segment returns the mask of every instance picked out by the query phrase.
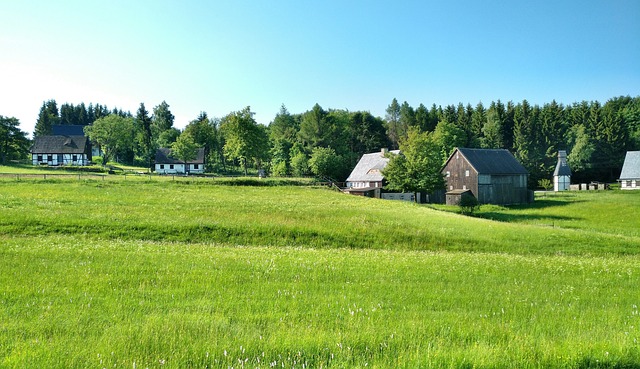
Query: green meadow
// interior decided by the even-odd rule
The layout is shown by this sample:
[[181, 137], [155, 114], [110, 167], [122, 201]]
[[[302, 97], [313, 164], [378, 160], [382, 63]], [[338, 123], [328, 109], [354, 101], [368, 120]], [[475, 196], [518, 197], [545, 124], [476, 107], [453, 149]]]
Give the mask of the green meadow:
[[482, 206], [473, 218], [455, 214], [456, 209], [354, 197], [320, 187], [287, 185], [283, 182], [181, 180], [177, 181], [28, 180], [0, 179], [0, 367], [109, 368], [366, 368], [640, 368], [640, 216], [640, 193], [618, 191], [548, 194], [527, 207]]

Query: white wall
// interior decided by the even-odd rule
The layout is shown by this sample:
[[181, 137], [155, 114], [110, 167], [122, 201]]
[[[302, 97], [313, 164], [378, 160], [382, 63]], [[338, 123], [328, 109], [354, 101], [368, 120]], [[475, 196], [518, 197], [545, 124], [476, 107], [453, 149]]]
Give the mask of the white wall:
[[[88, 165], [88, 159], [86, 154], [62, 154], [62, 161], [57, 160], [59, 159], [58, 154], [32, 154], [32, 165], [48, 165], [52, 166], [67, 165], [72, 165], [81, 166]], [[73, 161], [73, 156], [76, 156], [76, 161]], [[37, 160], [40, 155], [42, 160]], [[48, 160], [48, 156], [51, 156], [51, 160]]]
[[570, 176], [554, 176], [554, 191], [562, 191], [569, 190], [570, 186]]
[[627, 190], [640, 189], [640, 180], [631, 180], [630, 183], [627, 183], [627, 180], [621, 180], [621, 189]]
[[[159, 164], [155, 163], [155, 172], [159, 174], [185, 174], [185, 164]], [[204, 173], [204, 165], [202, 164], [189, 164], [189, 172], [193, 174], [197, 174]], [[198, 167], [196, 170], [195, 166], [197, 165]]]

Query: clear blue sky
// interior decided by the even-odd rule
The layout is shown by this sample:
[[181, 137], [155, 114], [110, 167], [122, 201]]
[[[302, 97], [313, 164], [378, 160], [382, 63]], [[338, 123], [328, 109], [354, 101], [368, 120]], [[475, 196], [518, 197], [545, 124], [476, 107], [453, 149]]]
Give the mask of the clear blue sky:
[[513, 100], [542, 104], [554, 100], [566, 104], [584, 100], [604, 101], [619, 95], [640, 96], [640, 0], [437, 1], [258, 1], [127, 0], [121, 1], [22, 1], [0, 2], [0, 115], [18, 117], [24, 130], [31, 133], [43, 100], [55, 99], [58, 103], [99, 103], [135, 112], [142, 101], [149, 111], [165, 99], [176, 117], [176, 127], [181, 128], [203, 111], [216, 118], [250, 105], [260, 123], [269, 124], [283, 103], [291, 113], [305, 112], [318, 102], [323, 108], [366, 110], [381, 117], [393, 97], [417, 107], [420, 103], [441, 105]]

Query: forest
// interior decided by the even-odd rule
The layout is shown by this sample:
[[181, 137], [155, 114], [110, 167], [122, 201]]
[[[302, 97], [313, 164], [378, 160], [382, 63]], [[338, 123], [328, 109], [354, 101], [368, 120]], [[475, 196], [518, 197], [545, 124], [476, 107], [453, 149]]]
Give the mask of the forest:
[[[616, 181], [627, 150], [640, 150], [640, 97], [621, 96], [612, 98], [603, 104], [597, 101], [584, 101], [565, 106], [554, 101], [541, 105], [531, 105], [526, 99], [519, 103], [494, 101], [487, 106], [480, 102], [476, 105], [464, 104], [442, 106], [421, 104], [415, 108], [394, 98], [387, 107], [385, 118], [377, 117], [365, 111], [350, 111], [342, 109], [324, 109], [318, 103], [304, 113], [290, 113], [284, 104], [268, 126], [255, 122], [250, 106], [217, 119], [202, 112], [181, 131], [174, 127], [175, 119], [168, 104], [163, 101], [149, 112], [142, 102], [135, 114], [97, 104], [62, 104], [59, 108], [55, 100], [43, 101], [35, 127], [34, 136], [50, 134], [52, 124], [87, 125], [86, 133], [104, 149], [105, 160], [152, 167], [155, 150], [160, 147], [170, 147], [186, 156], [197, 147], [205, 147], [208, 172], [219, 174], [238, 174], [263, 169], [273, 176], [298, 176], [315, 175], [343, 182], [362, 154], [378, 151], [382, 148], [398, 149], [406, 141], [410, 131], [425, 133], [443, 163], [455, 147], [484, 148], [502, 148], [510, 150], [530, 172], [530, 187], [535, 187], [539, 179], [550, 178], [555, 166], [557, 150], [566, 150], [575, 181]], [[2, 128], [6, 122], [16, 118], [2, 118]], [[10, 153], [3, 151], [3, 157], [14, 157]], [[0, 128], [4, 139], [6, 129]]]

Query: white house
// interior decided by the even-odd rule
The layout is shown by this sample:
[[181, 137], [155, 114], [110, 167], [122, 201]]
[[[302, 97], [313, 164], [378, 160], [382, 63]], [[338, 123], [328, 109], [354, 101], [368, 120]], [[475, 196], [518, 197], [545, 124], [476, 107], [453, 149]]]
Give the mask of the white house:
[[[388, 152], [390, 152], [383, 148], [380, 152], [365, 154], [363, 155], [347, 179], [346, 184], [347, 188], [382, 188], [384, 177], [381, 172], [385, 168], [389, 161], [389, 158], [385, 157]], [[401, 150], [392, 150], [391, 153], [398, 155]]]
[[92, 158], [91, 145], [87, 136], [76, 135], [53, 135], [49, 136], [40, 136], [35, 138], [34, 143], [31, 148], [32, 165], [47, 165], [51, 166], [70, 165], [82, 166], [88, 165]]
[[621, 185], [621, 189], [626, 190], [640, 189], [640, 151], [628, 151], [626, 155], [622, 170], [620, 176], [619, 180]]
[[567, 161], [567, 156], [566, 151], [562, 150], [558, 150], [558, 161], [553, 174], [554, 182], [554, 191], [560, 191], [569, 190], [570, 187], [571, 171]]
[[165, 148], [161, 148], [157, 150], [155, 157], [155, 172], [159, 174], [189, 174], [187, 173], [197, 174], [204, 173], [204, 167], [205, 161], [204, 148], [197, 149], [196, 158], [186, 163], [186, 168], [184, 162], [171, 156], [171, 149]]

